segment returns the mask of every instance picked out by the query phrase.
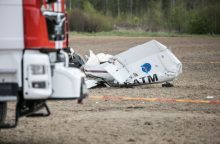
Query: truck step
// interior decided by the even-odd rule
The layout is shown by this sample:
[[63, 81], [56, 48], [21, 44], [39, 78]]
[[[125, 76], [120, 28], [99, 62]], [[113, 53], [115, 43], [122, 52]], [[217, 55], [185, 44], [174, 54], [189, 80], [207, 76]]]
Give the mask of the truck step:
[[14, 95], [10, 96], [1, 96], [0, 94], [0, 102], [6, 102], [7, 100], [7, 102], [11, 101], [12, 102], [17, 101], [17, 96], [12, 96]]
[[0, 129], [5, 129], [16, 128], [17, 124], [17, 120], [14, 124], [2, 124], [0, 125]]

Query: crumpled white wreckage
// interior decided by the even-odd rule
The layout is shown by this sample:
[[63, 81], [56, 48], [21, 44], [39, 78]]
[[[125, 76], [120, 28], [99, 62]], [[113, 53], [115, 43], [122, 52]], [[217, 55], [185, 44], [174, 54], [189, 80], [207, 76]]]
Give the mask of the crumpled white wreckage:
[[133, 47], [128, 50], [118, 54], [114, 56], [107, 54], [101, 53], [96, 55], [90, 50], [90, 55], [85, 62], [82, 57], [77, 54], [73, 51], [70, 54], [70, 66], [80, 67], [83, 70], [87, 77], [86, 83], [88, 88], [92, 88], [101, 85], [108, 86], [134, 86], [139, 85], [159, 83], [163, 83], [162, 87], [163, 86], [174, 86], [170, 82], [177, 78], [182, 72], [182, 64], [177, 58], [167, 47], [155, 40], [153, 40], [140, 45]]

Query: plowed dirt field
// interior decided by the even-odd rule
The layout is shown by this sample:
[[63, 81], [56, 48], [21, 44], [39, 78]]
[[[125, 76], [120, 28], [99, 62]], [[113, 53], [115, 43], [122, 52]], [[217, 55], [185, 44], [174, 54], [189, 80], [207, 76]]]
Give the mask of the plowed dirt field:
[[[121, 144], [125, 143], [152, 144], [162, 143], [167, 144], [202, 144], [216, 144], [220, 143], [220, 104], [212, 102], [220, 100], [220, 38], [208, 37], [161, 37], [157, 38], [149, 37], [145, 38], [125, 37], [81, 37], [71, 36], [69, 45], [82, 55], [89, 54], [89, 48], [96, 53], [102, 52], [114, 55], [127, 49], [150, 40], [155, 39], [169, 47], [172, 51], [183, 63], [183, 74], [174, 83], [174, 87], [168, 88], [162, 88], [161, 84], [139, 86], [131, 88], [101, 88], [91, 89], [89, 93], [90, 97], [84, 101], [84, 105], [79, 105], [74, 101], [58, 101], [47, 102], [52, 112], [52, 116], [45, 118], [21, 118], [17, 129], [3, 130], [0, 131], [0, 143], [3, 144], [67, 144]], [[184, 100], [179, 102], [169, 101], [154, 101], [132, 100], [125, 100], [117, 99], [118, 96], [137, 98], [148, 98], [167, 99]], [[94, 96], [111, 96], [112, 99], [95, 99]], [[195, 103], [188, 100], [198, 100], [213, 101], [210, 103], [201, 103], [202, 101]]]

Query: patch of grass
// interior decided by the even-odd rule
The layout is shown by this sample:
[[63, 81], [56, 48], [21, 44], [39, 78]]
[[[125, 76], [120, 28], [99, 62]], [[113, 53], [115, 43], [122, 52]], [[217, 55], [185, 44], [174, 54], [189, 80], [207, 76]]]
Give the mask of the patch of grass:
[[131, 30], [112, 30], [114, 31], [100, 32], [93, 33], [81, 32], [71, 32], [72, 35], [83, 36], [114, 36], [131, 37], [191, 37], [195, 36], [200, 37], [207, 36], [211, 37], [209, 36], [216, 37], [220, 37], [220, 35], [200, 35], [184, 34], [175, 33], [161, 32], [150, 32]]

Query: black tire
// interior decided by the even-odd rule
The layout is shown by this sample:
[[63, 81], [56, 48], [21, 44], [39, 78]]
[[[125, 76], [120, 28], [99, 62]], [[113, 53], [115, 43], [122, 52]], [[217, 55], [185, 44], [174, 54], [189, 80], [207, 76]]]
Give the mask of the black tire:
[[4, 123], [7, 111], [7, 103], [5, 102], [0, 102], [0, 124], [3, 124]]

